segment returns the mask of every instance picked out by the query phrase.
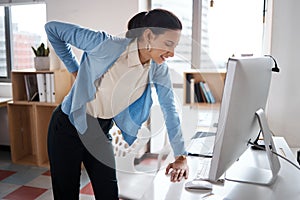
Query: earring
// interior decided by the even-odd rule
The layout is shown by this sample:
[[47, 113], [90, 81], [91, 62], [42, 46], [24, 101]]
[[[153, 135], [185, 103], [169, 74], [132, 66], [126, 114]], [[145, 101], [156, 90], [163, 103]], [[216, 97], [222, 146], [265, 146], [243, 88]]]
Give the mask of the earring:
[[146, 45], [146, 50], [150, 52], [151, 51], [151, 47], [149, 43]]

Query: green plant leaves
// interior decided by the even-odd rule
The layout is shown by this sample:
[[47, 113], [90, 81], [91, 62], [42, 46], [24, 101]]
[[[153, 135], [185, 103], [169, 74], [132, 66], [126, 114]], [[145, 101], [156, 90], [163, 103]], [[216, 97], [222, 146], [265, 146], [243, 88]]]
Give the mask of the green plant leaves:
[[46, 49], [44, 43], [40, 43], [42, 44], [36, 49], [33, 47], [31, 47], [35, 55], [35, 56], [39, 57], [40, 56], [49, 56], [50, 51], [48, 46]]

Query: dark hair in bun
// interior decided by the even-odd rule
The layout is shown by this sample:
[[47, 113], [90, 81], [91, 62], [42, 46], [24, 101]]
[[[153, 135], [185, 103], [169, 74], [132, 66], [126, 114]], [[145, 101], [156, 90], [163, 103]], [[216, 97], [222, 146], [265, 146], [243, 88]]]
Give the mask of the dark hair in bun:
[[136, 38], [140, 37], [143, 33], [145, 29], [149, 28], [156, 35], [164, 33], [166, 29], [177, 30], [182, 30], [182, 25], [180, 21], [177, 16], [175, 16], [172, 12], [162, 9], [153, 9], [153, 10], [141, 12], [132, 17], [129, 21], [127, 26], [128, 30], [126, 33], [126, 37], [129, 38]]

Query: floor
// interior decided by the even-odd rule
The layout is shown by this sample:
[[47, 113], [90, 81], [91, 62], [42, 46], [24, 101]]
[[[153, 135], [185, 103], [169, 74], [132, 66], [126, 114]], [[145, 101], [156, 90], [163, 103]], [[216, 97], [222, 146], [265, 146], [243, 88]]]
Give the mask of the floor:
[[[11, 163], [10, 152], [6, 151], [0, 151], [0, 199], [3, 200], [52, 200], [51, 179], [49, 169], [40, 167], [19, 165]], [[81, 177], [80, 196], [80, 200], [91, 200], [95, 199], [93, 195], [93, 190], [90, 183], [88, 176], [85, 170], [83, 168]], [[149, 162], [151, 162], [151, 159], [146, 159], [139, 164], [140, 168], [145, 168], [149, 167]]]
[[[19, 165], [12, 163], [9, 151], [0, 149], [0, 199], [3, 200], [53, 200], [51, 185], [51, 178], [49, 168], [31, 166]], [[79, 200], [94, 200], [93, 190], [88, 176], [84, 168], [81, 173], [80, 192]], [[153, 170], [153, 167], [157, 165], [157, 159], [150, 156], [144, 159], [140, 160], [136, 166], [135, 166], [137, 170], [141, 171], [146, 170]]]
[[[49, 169], [40, 167], [19, 165], [11, 163], [10, 154], [8, 151], [0, 151], [0, 199], [7, 200], [49, 200], [53, 199], [52, 195], [51, 184], [51, 179]], [[89, 179], [85, 170], [82, 170], [80, 194], [80, 200], [90, 200], [94, 199], [93, 192]]]

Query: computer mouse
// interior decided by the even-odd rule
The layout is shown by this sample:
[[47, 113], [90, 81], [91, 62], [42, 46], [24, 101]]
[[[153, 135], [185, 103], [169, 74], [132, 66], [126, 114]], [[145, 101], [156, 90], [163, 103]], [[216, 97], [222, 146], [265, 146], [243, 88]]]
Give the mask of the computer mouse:
[[199, 180], [194, 180], [186, 182], [185, 187], [187, 189], [205, 190], [212, 190], [213, 186], [212, 183], [208, 182], [209, 181]]

